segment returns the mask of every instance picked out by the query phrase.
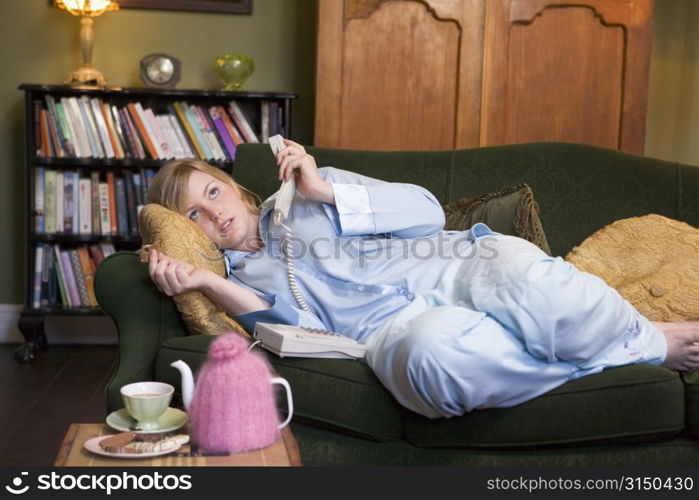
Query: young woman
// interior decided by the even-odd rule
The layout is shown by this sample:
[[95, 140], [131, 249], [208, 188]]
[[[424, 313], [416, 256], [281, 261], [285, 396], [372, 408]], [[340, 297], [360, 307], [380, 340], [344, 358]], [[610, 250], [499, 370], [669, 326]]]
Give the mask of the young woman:
[[[178, 160], [163, 167], [154, 178], [148, 199], [191, 218], [224, 253], [229, 273], [227, 278], [151, 251], [148, 272], [159, 290], [168, 296], [199, 289], [251, 332], [256, 321], [315, 327], [338, 332], [367, 345], [367, 363], [402, 405], [428, 417], [449, 417], [480, 408], [512, 406], [542, 394], [574, 378], [625, 364], [648, 363], [683, 371], [699, 368], [699, 322], [654, 323], [642, 316], [612, 288], [595, 276], [580, 271], [559, 257], [553, 259], [531, 243], [519, 238], [494, 233], [481, 223], [464, 232], [442, 231], [445, 216], [433, 195], [419, 186], [385, 182], [333, 168], [320, 169], [300, 144], [285, 139], [286, 148], [278, 154], [279, 180], [295, 177], [297, 192], [288, 219], [280, 225], [271, 220], [276, 194], [258, 206], [253, 196], [220, 170], [198, 160]], [[293, 265], [292, 287], [288, 274], [290, 258]]]

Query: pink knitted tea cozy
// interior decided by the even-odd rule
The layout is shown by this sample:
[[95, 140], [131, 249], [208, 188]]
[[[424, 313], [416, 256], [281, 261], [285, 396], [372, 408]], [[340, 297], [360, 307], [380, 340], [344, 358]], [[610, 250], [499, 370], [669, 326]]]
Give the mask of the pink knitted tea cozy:
[[249, 351], [250, 341], [235, 333], [225, 333], [216, 338], [210, 346], [207, 359], [201, 368], [196, 380], [195, 393], [189, 409], [192, 438], [202, 449], [235, 452], [265, 447], [276, 441], [280, 435], [278, 427], [280, 423], [272, 382], [272, 372], [268, 362], [259, 351]]

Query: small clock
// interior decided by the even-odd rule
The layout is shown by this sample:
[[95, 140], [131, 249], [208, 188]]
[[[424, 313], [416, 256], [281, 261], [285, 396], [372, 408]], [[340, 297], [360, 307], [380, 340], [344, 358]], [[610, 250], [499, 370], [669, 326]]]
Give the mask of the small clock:
[[156, 54], [150, 54], [142, 58], [140, 64], [140, 75], [142, 80], [148, 87], [163, 88], [174, 88], [180, 79], [181, 73], [181, 66], [180, 61], [176, 58], [166, 54], [158, 53]]

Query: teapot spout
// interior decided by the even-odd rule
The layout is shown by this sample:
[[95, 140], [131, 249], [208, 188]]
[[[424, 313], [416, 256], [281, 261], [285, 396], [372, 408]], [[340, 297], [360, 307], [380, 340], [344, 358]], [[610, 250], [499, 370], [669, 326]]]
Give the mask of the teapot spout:
[[170, 364], [181, 373], [181, 383], [182, 397], [185, 408], [188, 410], [194, 395], [194, 381], [193, 374], [189, 366], [181, 360], [178, 360]]

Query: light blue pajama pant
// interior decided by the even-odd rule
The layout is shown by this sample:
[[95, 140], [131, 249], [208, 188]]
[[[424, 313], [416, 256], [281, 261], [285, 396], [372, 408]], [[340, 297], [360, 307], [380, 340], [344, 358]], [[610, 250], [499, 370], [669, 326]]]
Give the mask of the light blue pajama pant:
[[367, 361], [382, 382], [403, 406], [431, 418], [456, 416], [477, 408], [508, 407], [530, 400], [572, 379], [614, 366], [637, 363], [659, 364], [666, 358], [667, 346], [663, 334], [615, 291], [596, 276], [580, 271], [559, 257], [552, 258], [526, 240], [504, 235], [492, 235], [475, 241], [478, 246], [485, 241], [493, 251], [479, 252], [480, 256], [451, 263], [436, 289], [422, 294], [368, 338]]

